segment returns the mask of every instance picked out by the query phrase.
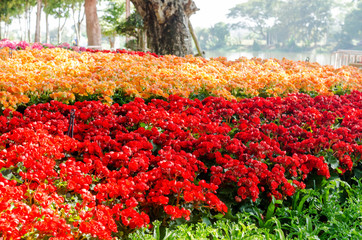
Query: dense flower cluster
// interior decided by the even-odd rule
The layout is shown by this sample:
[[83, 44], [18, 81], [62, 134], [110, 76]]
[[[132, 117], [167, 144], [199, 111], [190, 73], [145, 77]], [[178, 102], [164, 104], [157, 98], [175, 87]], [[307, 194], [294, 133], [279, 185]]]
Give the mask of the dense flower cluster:
[[0, 41], [0, 48], [5, 48], [11, 50], [26, 50], [27, 48], [32, 49], [36, 49], [40, 50], [48, 48], [61, 48], [75, 51], [80, 52], [90, 52], [94, 53], [98, 52], [107, 53], [120, 53], [134, 55], [144, 56], [148, 54], [149, 54], [155, 57], [159, 57], [157, 54], [148, 52], [133, 51], [129, 51], [124, 49], [110, 50], [106, 50], [92, 49], [84, 47], [74, 46], [67, 43], [62, 43], [58, 45], [54, 45], [47, 43], [34, 43], [30, 44], [25, 41], [21, 41], [17, 42], [8, 40], [7, 39], [3, 39], [1, 40]]
[[[5, 110], [0, 119], [0, 233], [6, 238], [19, 239], [25, 236], [35, 239], [79, 239], [83, 236], [92, 236], [101, 239], [110, 239], [131, 229], [146, 226], [155, 219], [167, 221], [179, 218], [189, 219], [199, 211], [226, 212], [228, 207], [220, 200], [221, 190], [229, 190], [237, 202], [264, 197], [281, 199], [293, 195], [296, 189], [305, 187], [305, 182], [312, 173], [327, 177], [334, 173], [342, 174], [352, 169], [361, 159], [362, 149], [362, 92], [355, 91], [348, 95], [340, 96], [318, 96], [314, 98], [304, 94], [294, 94], [284, 98], [259, 98], [245, 99], [239, 102], [216, 97], [209, 97], [202, 101], [170, 96], [167, 101], [154, 99], [147, 104], [140, 98], [121, 106], [117, 104], [110, 106], [97, 102], [76, 102], [73, 106], [54, 101], [29, 107], [22, 113]], [[74, 138], [66, 136], [69, 125], [69, 114], [75, 109]]]
[[[299, 62], [287, 60], [268, 59], [266, 60], [241, 58], [235, 61], [227, 61], [223, 58], [212, 59], [208, 60], [203, 58], [190, 56], [184, 57], [168, 56], [156, 57], [152, 54], [148, 54], [136, 52], [126, 52], [129, 54], [115, 54], [107, 51], [89, 50], [83, 52], [73, 51], [61, 48], [49, 48], [40, 50], [34, 46], [22, 51], [13, 51], [11, 57], [7, 48], [0, 49], [0, 106], [4, 109], [10, 107], [14, 109], [21, 104], [28, 103], [38, 103], [38, 99], [51, 99], [66, 103], [73, 102], [77, 100], [98, 100], [111, 104], [118, 95], [136, 97], [147, 99], [155, 96], [167, 98], [170, 94], [186, 97], [202, 93], [222, 97], [230, 100], [253, 96], [285, 96], [289, 93], [306, 92], [313, 92], [322, 95], [332, 95], [335, 91], [358, 90], [362, 89], [361, 73], [357, 68], [346, 66], [335, 70], [332, 66], [322, 66], [316, 63]], [[124, 50], [118, 50], [117, 53], [124, 53]]]

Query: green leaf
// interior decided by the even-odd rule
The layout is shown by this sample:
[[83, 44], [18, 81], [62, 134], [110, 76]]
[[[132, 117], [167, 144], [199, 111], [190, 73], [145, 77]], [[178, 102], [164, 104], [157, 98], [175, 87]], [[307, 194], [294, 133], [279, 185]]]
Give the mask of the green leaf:
[[285, 236], [283, 231], [281, 230], [283, 229], [275, 229], [275, 233], [276, 232], [278, 237], [277, 238], [281, 240], [285, 240]]
[[215, 214], [214, 218], [219, 219], [219, 220], [223, 218], [224, 218], [224, 214], [220, 213], [216, 215]]
[[212, 224], [209, 218], [207, 217], [202, 217], [202, 221], [207, 225], [205, 226], [211, 226]]
[[354, 170], [354, 174], [357, 179], [361, 179], [362, 177], [362, 170], [358, 168], [355, 168]]
[[327, 161], [330, 165], [332, 169], [337, 169], [339, 166], [339, 160], [337, 158], [333, 157], [333, 158], [328, 159], [328, 161]]
[[274, 195], [272, 201], [270, 204], [269, 204], [266, 215], [266, 220], [268, 220], [274, 215], [275, 205], [275, 200]]
[[292, 209], [296, 209], [298, 200], [299, 200], [300, 192], [301, 191], [297, 191], [292, 197]]
[[313, 232], [313, 228], [312, 223], [310, 216], [307, 216], [306, 219], [306, 228], [308, 232], [308, 233], [312, 233]]
[[160, 221], [156, 221], [153, 223], [155, 231], [154, 232], [153, 237], [158, 240], [162, 239], [161, 238], [160, 229], [161, 222]]
[[298, 205], [298, 206], [297, 210], [298, 214], [302, 214], [302, 212], [304, 205], [305, 201], [310, 197], [310, 194], [308, 194], [302, 198]]

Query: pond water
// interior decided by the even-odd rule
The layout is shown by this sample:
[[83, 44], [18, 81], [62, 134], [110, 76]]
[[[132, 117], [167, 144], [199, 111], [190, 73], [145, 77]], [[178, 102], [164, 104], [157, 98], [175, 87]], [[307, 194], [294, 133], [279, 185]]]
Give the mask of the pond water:
[[271, 51], [258, 51], [252, 52], [242, 51], [238, 52], [216, 51], [205, 51], [206, 55], [206, 58], [215, 57], [221, 57], [219, 56], [227, 57], [228, 60], [233, 60], [237, 59], [241, 57], [245, 57], [249, 59], [255, 57], [265, 59], [271, 58], [282, 59], [284, 58], [296, 61], [300, 60], [301, 61], [305, 61], [308, 57], [310, 62], [317, 62], [322, 65], [331, 65], [331, 61], [332, 61], [331, 57], [332, 53], [317, 53], [316, 51], [302, 52], [293, 52]]

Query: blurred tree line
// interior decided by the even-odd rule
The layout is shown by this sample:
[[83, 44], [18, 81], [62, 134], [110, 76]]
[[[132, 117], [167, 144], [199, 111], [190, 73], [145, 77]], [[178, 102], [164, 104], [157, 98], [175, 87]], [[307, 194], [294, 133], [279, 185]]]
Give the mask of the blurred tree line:
[[[208, 28], [196, 28], [195, 32], [202, 49], [207, 50], [245, 46], [254, 50], [265, 49], [280, 49], [292, 51], [307, 50], [318, 47], [326, 50], [341, 49], [362, 49], [362, 0], [249, 0], [243, 3], [237, 4], [229, 10], [228, 17], [232, 23], [219, 22]], [[36, 11], [38, 23], [42, 11], [45, 15], [46, 29], [45, 43], [50, 41], [49, 34], [56, 34], [56, 43], [62, 42], [62, 34], [66, 25], [71, 20], [77, 45], [82, 35], [81, 28], [85, 13], [85, 0], [0, 0], [0, 39], [9, 37], [9, 24], [16, 22], [20, 29], [20, 40], [32, 41], [31, 21], [32, 12]], [[99, 23], [102, 32], [103, 38], [108, 40], [110, 47], [114, 47], [115, 37], [121, 35], [126, 36], [128, 40], [126, 47], [137, 50], [145, 50], [147, 39], [143, 19], [136, 10], [132, 7], [130, 17], [126, 19], [125, 0], [98, 0], [103, 7]], [[50, 30], [48, 21], [49, 15], [57, 20], [57, 25]], [[37, 27], [34, 41], [40, 41], [40, 31]]]
[[[62, 34], [66, 26], [72, 25], [71, 29], [73, 30], [74, 40], [73, 44], [77, 45], [81, 37], [85, 33], [82, 34], [81, 27], [85, 19], [85, 0], [0, 0], [0, 39], [7, 38], [10, 36], [9, 29], [10, 24], [14, 23], [20, 28], [20, 32], [18, 32], [19, 40], [24, 40], [30, 42], [40, 42], [40, 37], [37, 28], [34, 34], [31, 28], [33, 13], [36, 13], [38, 19], [36, 24], [38, 29], [41, 15], [45, 15], [45, 19], [41, 19], [45, 23], [46, 31], [43, 43], [61, 43], [63, 39]], [[112, 47], [114, 43], [114, 38], [118, 35], [134, 35], [142, 26], [142, 21], [134, 17], [134, 12], [128, 22], [125, 16], [125, 0], [102, 0], [101, 2], [106, 6], [100, 19], [100, 23], [103, 36], [109, 40]], [[49, 26], [49, 15], [56, 19], [57, 25]], [[132, 25], [133, 30], [130, 30], [128, 25]], [[52, 36], [52, 41], [49, 37]]]
[[[308, 50], [318, 47], [326, 50], [341, 49], [362, 49], [362, 0], [346, 0], [344, 1], [336, 0], [250, 0], [246, 2], [239, 4], [229, 10], [228, 17], [233, 22], [232, 24], [218, 23], [209, 28], [197, 29], [197, 34], [202, 48], [212, 50], [227, 46], [232, 47], [236, 45], [244, 45], [240, 37], [244, 40], [253, 40], [249, 47], [254, 50], [267, 49], [272, 48], [291, 51], [299, 51]], [[236, 36], [235, 32], [244, 30], [243, 35]]]
[[[30, 42], [40, 42], [40, 29], [41, 13], [45, 14], [45, 21], [46, 30], [44, 42], [49, 43], [50, 41], [50, 35], [56, 35], [56, 39], [57, 43], [62, 42], [62, 34], [69, 20], [73, 21], [73, 28], [76, 39], [80, 39], [81, 32], [80, 27], [84, 19], [84, 0], [5, 0], [0, 0], [0, 39], [9, 37], [9, 28], [10, 24], [15, 23], [20, 27], [19, 36], [20, 40], [24, 40]], [[36, 27], [35, 34], [32, 34], [31, 24], [32, 18], [32, 14], [34, 11], [34, 7], [36, 7]], [[57, 25], [50, 29], [49, 16], [53, 16], [57, 21]], [[33, 35], [35, 35], [33, 40]]]

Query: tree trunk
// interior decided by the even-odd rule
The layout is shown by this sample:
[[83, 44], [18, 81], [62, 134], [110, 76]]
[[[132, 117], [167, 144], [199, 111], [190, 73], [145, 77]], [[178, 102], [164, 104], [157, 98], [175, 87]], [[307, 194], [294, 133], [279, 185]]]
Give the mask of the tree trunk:
[[171, 54], [179, 56], [184, 56], [192, 53], [192, 41], [188, 25], [188, 18], [198, 10], [193, 0], [131, 0], [143, 19], [144, 25], [147, 32], [148, 46], [152, 52], [161, 55]]
[[67, 20], [67, 18], [65, 18], [63, 24], [61, 24], [61, 18], [59, 18], [58, 21], [58, 44], [62, 43], [62, 33], [66, 24]]
[[4, 32], [4, 38], [7, 38], [5, 39], [9, 38], [8, 33], [9, 29], [9, 25], [6, 21], [5, 23]]
[[57, 33], [58, 31], [57, 37], [57, 41], [59, 45], [61, 41], [61, 18], [58, 18], [58, 30]]
[[140, 30], [138, 33], [138, 46], [140, 50], [141, 51], [145, 52], [146, 50], [146, 34], [145, 30]]
[[72, 4], [71, 9], [72, 9], [73, 21], [75, 30], [76, 38], [75, 45], [78, 46], [79, 44], [78, 45], [79, 41], [79, 35], [78, 24], [75, 17], [75, 6], [76, 5]]
[[114, 50], [115, 42], [115, 36], [109, 36], [108, 38], [110, 46], [110, 49], [113, 50]]
[[28, 20], [27, 9], [26, 7], [25, 14], [25, 28], [24, 37], [24, 41], [26, 41], [27, 37], [27, 28]]
[[30, 44], [31, 40], [31, 8], [28, 4], [28, 8], [27, 15], [28, 13], [27, 20], [28, 20], [27, 27], [28, 37], [28, 41]]
[[[130, 16], [130, 0], [126, 0], [126, 21]], [[129, 41], [129, 38], [127, 34], [126, 36], [126, 41], [125, 39], [126, 43]]]
[[37, 0], [37, 9], [36, 24], [36, 28], [34, 42], [40, 42], [40, 28], [41, 18], [42, 4], [42, 0]]
[[29, 24], [28, 17], [28, 12], [29, 4], [27, 0], [25, 7], [25, 20], [26, 24], [24, 25], [26, 25], [24, 38], [25, 42], [28, 36], [29, 29], [28, 22]]
[[21, 16], [18, 14], [17, 16], [19, 24], [19, 28], [20, 28], [19, 32], [20, 36], [20, 41], [23, 41], [23, 32], [22, 27]]
[[45, 38], [46, 43], [50, 43], [49, 28], [49, 22], [48, 18], [49, 14], [47, 12], [45, 17], [46, 19], [46, 40]]
[[88, 40], [88, 46], [101, 46], [101, 30], [97, 13], [97, 0], [85, 0], [85, 6], [84, 4], [85, 9], [86, 21], [86, 29]]
[[[49, 15], [46, 11], [45, 13], [45, 17], [46, 31], [45, 41], [46, 43], [50, 43], [49, 28]], [[43, 0], [44, 6], [44, 10], [47, 6], [47, 0]]]
[[81, 4], [78, 9], [77, 19], [76, 16], [76, 3], [72, 4], [72, 6], [73, 18], [75, 30], [76, 36], [76, 45], [79, 46], [79, 44], [81, 36], [81, 25], [84, 19], [84, 10], [82, 15], [81, 13], [81, 9], [82, 11]]
[[146, 52], [147, 48], [148, 48], [147, 45], [147, 32], [146, 30], [142, 30], [142, 40], [143, 38], [142, 47], [142, 51], [145, 52]]
[[199, 44], [197, 37], [195, 33], [192, 25], [190, 19], [188, 19], [188, 24], [192, 38], [193, 38], [196, 48], [198, 52], [198, 54], [196, 55], [203, 57], [204, 57], [204, 55]]

